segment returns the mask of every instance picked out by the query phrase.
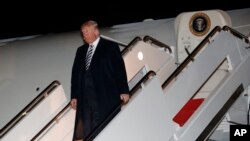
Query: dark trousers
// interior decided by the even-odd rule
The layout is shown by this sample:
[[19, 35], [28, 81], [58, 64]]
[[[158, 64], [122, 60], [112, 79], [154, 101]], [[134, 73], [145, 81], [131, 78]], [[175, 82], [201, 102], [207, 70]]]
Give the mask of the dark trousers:
[[92, 72], [89, 70], [87, 71], [86, 72], [84, 78], [84, 85], [83, 87], [84, 95], [81, 95], [77, 102], [77, 109], [75, 125], [74, 138], [76, 140], [82, 139], [86, 139], [91, 133], [100, 123], [102, 120], [99, 110], [98, 103], [96, 99], [97, 95], [93, 82], [92, 76], [90, 72]]

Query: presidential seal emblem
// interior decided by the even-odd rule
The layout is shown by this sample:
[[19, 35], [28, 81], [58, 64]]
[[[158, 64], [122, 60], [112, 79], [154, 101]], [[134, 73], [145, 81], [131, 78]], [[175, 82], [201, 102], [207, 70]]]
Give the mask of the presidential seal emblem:
[[197, 36], [202, 36], [206, 34], [209, 30], [211, 25], [211, 22], [209, 16], [207, 14], [200, 12], [196, 13], [195, 13], [191, 18], [189, 22], [189, 29], [191, 32], [193, 34]]

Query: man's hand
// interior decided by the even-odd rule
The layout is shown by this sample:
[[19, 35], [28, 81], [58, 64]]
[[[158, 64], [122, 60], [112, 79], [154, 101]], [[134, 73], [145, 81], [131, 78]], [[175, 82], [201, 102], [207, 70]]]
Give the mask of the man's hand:
[[130, 99], [130, 95], [128, 94], [120, 94], [120, 97], [124, 104], [128, 103], [129, 99]]
[[72, 109], [76, 110], [77, 104], [77, 99], [72, 99], [70, 103]]

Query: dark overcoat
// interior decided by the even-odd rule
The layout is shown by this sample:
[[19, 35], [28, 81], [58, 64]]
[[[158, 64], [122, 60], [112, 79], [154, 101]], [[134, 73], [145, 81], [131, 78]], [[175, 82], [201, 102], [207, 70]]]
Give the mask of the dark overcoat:
[[[93, 82], [97, 96], [95, 100], [99, 107], [98, 111], [100, 115], [107, 116], [121, 102], [120, 98], [120, 94], [125, 93], [129, 93], [128, 83], [127, 82], [127, 78], [124, 61], [121, 54], [118, 44], [115, 43], [102, 38], [101, 37], [98, 43], [90, 65], [90, 69], [92, 76]], [[88, 101], [88, 94], [84, 93], [84, 82], [85, 64], [85, 58], [88, 48], [89, 44], [85, 44], [80, 47], [77, 50], [72, 70], [71, 87], [71, 99], [76, 98], [79, 106], [83, 101]], [[80, 108], [82, 107], [77, 107]]]

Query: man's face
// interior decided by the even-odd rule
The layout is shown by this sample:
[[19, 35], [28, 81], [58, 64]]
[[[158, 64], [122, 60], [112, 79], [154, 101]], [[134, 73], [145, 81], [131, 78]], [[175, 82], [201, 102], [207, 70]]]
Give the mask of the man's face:
[[94, 42], [96, 40], [97, 36], [97, 29], [93, 26], [84, 26], [81, 30], [84, 41], [89, 44]]

